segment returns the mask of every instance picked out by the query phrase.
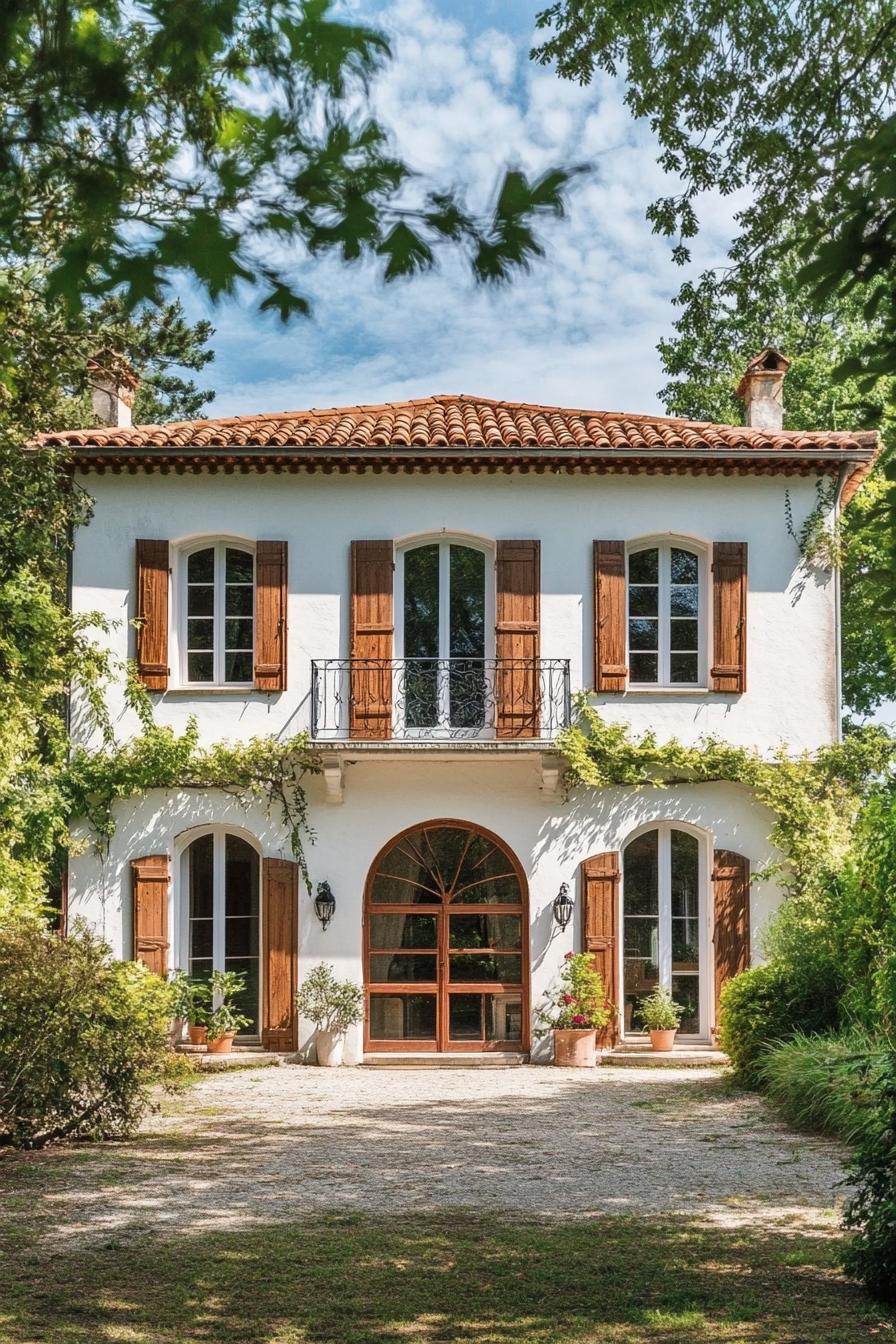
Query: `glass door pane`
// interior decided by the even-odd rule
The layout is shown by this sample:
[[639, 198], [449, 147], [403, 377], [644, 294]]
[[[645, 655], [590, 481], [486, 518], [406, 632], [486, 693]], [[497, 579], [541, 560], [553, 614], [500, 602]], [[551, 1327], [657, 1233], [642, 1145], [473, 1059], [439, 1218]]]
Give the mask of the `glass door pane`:
[[688, 833], [672, 829], [670, 840], [671, 959], [672, 969], [671, 989], [673, 998], [687, 1010], [679, 1029], [684, 1034], [698, 1034], [700, 1030], [699, 995], [700, 970], [699, 871], [698, 839]]
[[413, 548], [404, 553], [404, 592], [403, 596], [405, 680], [405, 727], [434, 728], [439, 723], [440, 583], [440, 547], [437, 543]]
[[241, 1028], [241, 1033], [258, 1034], [259, 1023], [259, 858], [253, 848], [240, 838], [228, 835], [225, 839], [225, 952], [224, 969], [242, 974], [245, 978], [245, 988], [234, 1004], [238, 1011], [250, 1019], [249, 1024]]
[[659, 832], [652, 831], [632, 841], [627, 847], [624, 856], [623, 984], [624, 998], [624, 1029], [628, 1032], [642, 1030], [637, 1014], [639, 1002], [659, 984]]
[[485, 553], [468, 547], [451, 544], [449, 576], [449, 644], [446, 654], [449, 659], [449, 719], [451, 728], [481, 729], [485, 722], [486, 689], [484, 660], [486, 631], [485, 612]]

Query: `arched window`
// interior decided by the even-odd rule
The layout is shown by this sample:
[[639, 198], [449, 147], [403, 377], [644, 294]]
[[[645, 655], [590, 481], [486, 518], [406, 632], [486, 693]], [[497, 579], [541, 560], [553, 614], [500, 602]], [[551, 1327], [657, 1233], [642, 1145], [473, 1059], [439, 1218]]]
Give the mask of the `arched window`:
[[183, 955], [181, 961], [192, 977], [207, 979], [213, 970], [238, 972], [245, 977], [246, 987], [237, 1007], [251, 1022], [243, 1031], [248, 1034], [257, 1034], [259, 1027], [259, 920], [260, 862], [258, 852], [243, 838], [219, 828], [195, 838], [185, 849], [182, 860]]
[[525, 1050], [528, 1033], [528, 935], [524, 878], [517, 861], [496, 836], [463, 822], [437, 821], [416, 827], [395, 839], [376, 859], [368, 880], [366, 921], [367, 1043], [373, 1050]]
[[633, 686], [698, 686], [706, 683], [706, 641], [703, 602], [706, 589], [704, 554], [699, 548], [663, 541], [631, 550], [628, 555], [628, 652], [629, 684]]
[[253, 682], [255, 577], [253, 552], [250, 547], [227, 541], [192, 544], [181, 556], [182, 572], [179, 639], [181, 654], [181, 678], [184, 685], [219, 685], [250, 686]]
[[403, 682], [395, 699], [404, 707], [404, 727], [410, 730], [480, 730], [485, 725], [488, 681], [487, 659], [492, 655], [493, 624], [493, 574], [485, 548], [456, 539], [415, 542], [399, 550], [396, 572], [397, 656], [402, 660]]
[[706, 957], [704, 919], [706, 882], [700, 842], [694, 834], [667, 822], [632, 838], [623, 851], [623, 974], [624, 1030], [628, 1033], [641, 1031], [637, 1012], [639, 1001], [660, 985], [670, 990], [674, 999], [686, 1009], [680, 1028], [682, 1035], [704, 1035], [706, 1022], [704, 983]]

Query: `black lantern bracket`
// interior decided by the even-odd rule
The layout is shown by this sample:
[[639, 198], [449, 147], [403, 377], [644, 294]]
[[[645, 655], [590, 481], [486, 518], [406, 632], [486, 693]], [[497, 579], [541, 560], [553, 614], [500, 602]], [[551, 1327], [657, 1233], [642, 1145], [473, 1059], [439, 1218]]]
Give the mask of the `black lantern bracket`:
[[562, 932], [566, 929], [570, 922], [573, 912], [573, 902], [569, 892], [569, 883], [563, 882], [553, 902], [552, 908], [554, 920]]
[[335, 914], [336, 902], [328, 881], [324, 880], [318, 883], [314, 903], [315, 911], [324, 931]]

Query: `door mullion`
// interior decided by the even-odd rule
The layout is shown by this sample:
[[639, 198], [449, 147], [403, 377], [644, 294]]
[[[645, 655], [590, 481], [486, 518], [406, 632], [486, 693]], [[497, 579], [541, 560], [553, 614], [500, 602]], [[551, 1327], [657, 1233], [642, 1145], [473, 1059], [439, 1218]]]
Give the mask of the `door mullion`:
[[449, 1047], [449, 999], [447, 987], [449, 982], [449, 917], [447, 905], [444, 904], [438, 916], [438, 936], [439, 952], [437, 968], [437, 1050], [444, 1053]]
[[226, 931], [225, 876], [226, 872], [225, 857], [225, 838], [223, 833], [219, 831], [214, 834], [213, 845], [213, 950], [212, 965], [214, 970], [224, 971], [225, 967]]
[[672, 971], [671, 938], [672, 929], [671, 912], [671, 829], [667, 824], [660, 827], [658, 850], [659, 907], [659, 966], [660, 984], [671, 991]]

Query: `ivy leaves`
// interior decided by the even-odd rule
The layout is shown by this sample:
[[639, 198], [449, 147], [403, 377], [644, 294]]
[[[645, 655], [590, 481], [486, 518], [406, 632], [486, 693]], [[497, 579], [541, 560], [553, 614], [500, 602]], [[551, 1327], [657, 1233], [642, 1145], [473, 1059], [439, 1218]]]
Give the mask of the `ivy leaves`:
[[40, 249], [46, 227], [64, 234], [49, 271], [48, 294], [76, 312], [86, 298], [119, 293], [127, 306], [160, 302], [168, 287], [189, 276], [215, 301], [245, 284], [257, 291], [259, 308], [286, 320], [309, 312], [309, 300], [294, 283], [297, 262], [333, 253], [343, 262], [376, 261], [388, 282], [434, 267], [441, 250], [461, 251], [477, 282], [503, 282], [543, 252], [534, 230], [540, 215], [562, 213], [564, 192], [576, 169], [554, 169], [531, 182], [517, 169], [505, 173], [490, 211], [471, 212], [454, 191], [422, 190], [408, 166], [392, 153], [383, 127], [369, 114], [369, 85], [390, 56], [387, 39], [375, 29], [335, 18], [329, 0], [189, 0], [143, 0], [135, 6], [112, 0], [60, 5], [13, 0], [0, 15], [0, 57], [4, 77], [0, 105], [0, 257], [25, 257]]

